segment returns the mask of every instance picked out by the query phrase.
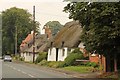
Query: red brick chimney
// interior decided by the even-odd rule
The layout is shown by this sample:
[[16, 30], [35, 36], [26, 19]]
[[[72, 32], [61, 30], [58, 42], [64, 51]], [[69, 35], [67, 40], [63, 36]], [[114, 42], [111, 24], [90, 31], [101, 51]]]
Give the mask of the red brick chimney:
[[52, 32], [50, 28], [48, 27], [50, 26], [44, 26], [45, 32], [46, 35], [47, 33], [47, 38], [50, 38], [52, 36]]

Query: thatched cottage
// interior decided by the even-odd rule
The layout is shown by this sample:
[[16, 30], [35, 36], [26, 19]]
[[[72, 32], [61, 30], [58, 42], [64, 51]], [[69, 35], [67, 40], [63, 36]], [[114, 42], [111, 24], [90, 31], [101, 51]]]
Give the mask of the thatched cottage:
[[[22, 43], [20, 47], [21, 54], [22, 55], [20, 56], [25, 58], [25, 61], [33, 61], [33, 33], [29, 34], [28, 35], [24, 41]], [[47, 51], [47, 35], [45, 34], [36, 34], [35, 39], [35, 60], [37, 57], [39, 52], [42, 52]], [[24, 42], [26, 43], [23, 43]], [[24, 44], [24, 45], [23, 46], [23, 44]]]
[[53, 39], [50, 40], [48, 44], [49, 49], [48, 50], [48, 56], [47, 60], [50, 61], [64, 61], [64, 60], [67, 56], [69, 52], [73, 50], [73, 49], [78, 47], [80, 43], [80, 37], [82, 30], [80, 23], [77, 21], [72, 21], [67, 23], [64, 25], [64, 26]]

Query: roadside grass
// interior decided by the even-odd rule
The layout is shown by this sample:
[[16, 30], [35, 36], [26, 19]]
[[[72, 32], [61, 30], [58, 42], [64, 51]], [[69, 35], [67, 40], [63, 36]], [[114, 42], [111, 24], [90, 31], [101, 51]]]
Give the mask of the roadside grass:
[[98, 70], [98, 68], [91, 67], [87, 66], [70, 66], [62, 68], [62, 69], [66, 70], [73, 71], [81, 73], [86, 73], [93, 72]]
[[36, 64], [31, 61], [24, 61], [25, 63], [34, 64]]

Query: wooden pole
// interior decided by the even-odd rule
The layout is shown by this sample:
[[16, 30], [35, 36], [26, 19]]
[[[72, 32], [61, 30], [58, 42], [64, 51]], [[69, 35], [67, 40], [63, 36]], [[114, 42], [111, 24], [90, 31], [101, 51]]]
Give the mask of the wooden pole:
[[35, 6], [33, 6], [33, 64], [35, 60]]

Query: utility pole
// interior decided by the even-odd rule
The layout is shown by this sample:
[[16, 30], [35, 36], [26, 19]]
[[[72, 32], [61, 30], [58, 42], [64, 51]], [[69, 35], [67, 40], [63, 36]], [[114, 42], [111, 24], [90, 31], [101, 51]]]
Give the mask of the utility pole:
[[33, 64], [35, 60], [35, 6], [33, 6]]

